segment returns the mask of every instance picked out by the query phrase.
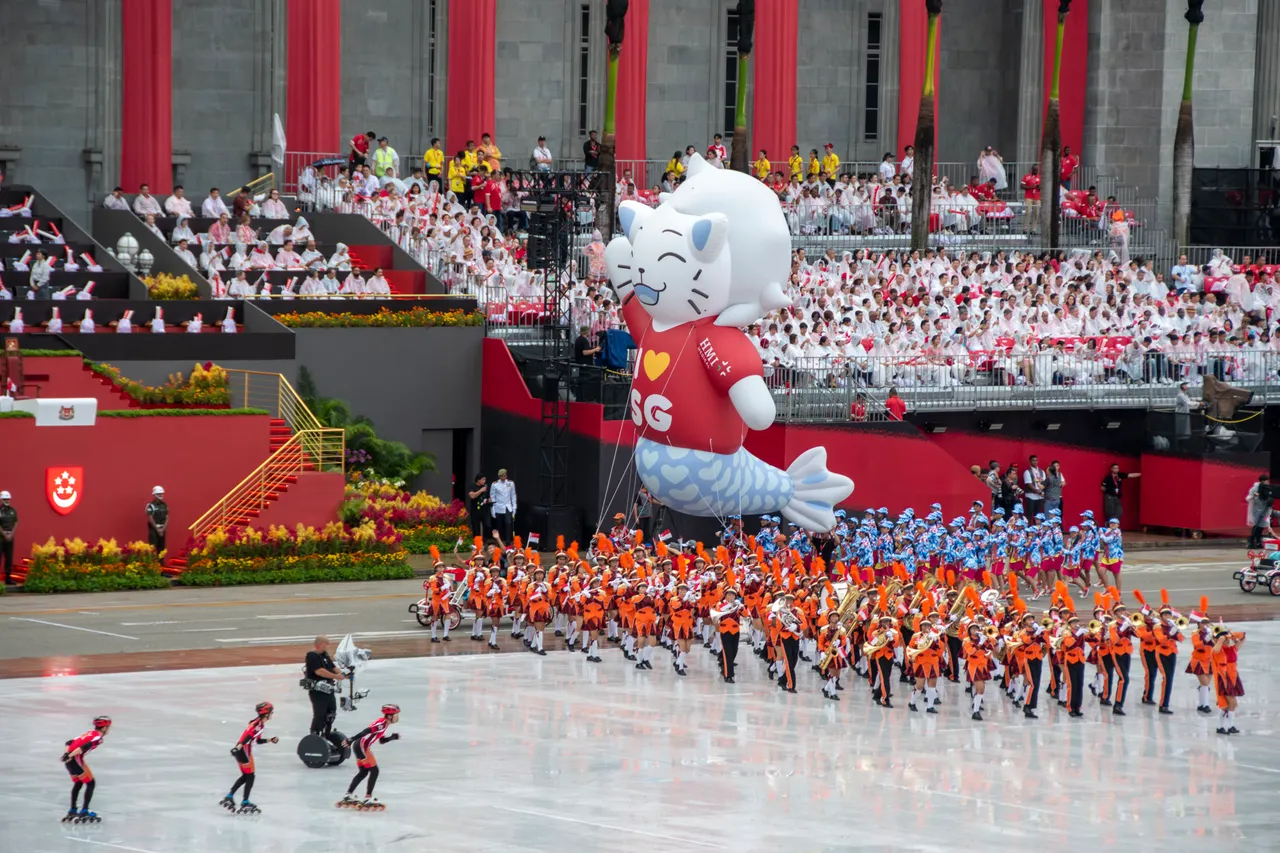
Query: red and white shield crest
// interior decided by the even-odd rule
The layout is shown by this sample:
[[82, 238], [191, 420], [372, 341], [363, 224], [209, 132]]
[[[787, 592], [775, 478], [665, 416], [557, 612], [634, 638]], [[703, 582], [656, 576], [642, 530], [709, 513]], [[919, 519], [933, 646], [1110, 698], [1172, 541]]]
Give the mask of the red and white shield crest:
[[67, 515], [78, 506], [84, 491], [84, 475], [81, 466], [49, 467], [46, 473], [46, 493], [53, 510], [62, 515]]

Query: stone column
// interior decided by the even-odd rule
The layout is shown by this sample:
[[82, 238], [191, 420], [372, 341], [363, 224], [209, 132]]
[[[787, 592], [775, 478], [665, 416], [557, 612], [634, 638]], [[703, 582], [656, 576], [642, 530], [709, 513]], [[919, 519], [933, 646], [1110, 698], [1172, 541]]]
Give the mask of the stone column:
[[445, 69], [446, 15], [447, 4], [441, 0], [423, 0], [413, 5], [409, 22], [412, 34], [410, 63], [411, 85], [409, 150], [400, 152], [406, 177], [411, 174], [410, 169], [420, 164], [422, 155], [429, 146], [432, 136], [442, 137], [445, 90], [443, 83]]
[[[1280, 139], [1280, 3], [1263, 1], [1258, 3], [1255, 72], [1253, 142], [1265, 139], [1273, 140]], [[1256, 147], [1251, 144], [1250, 166], [1257, 166]], [[1273, 168], [1280, 168], [1280, 162], [1273, 162]]]
[[120, 87], [122, 47], [121, 0], [105, 0], [105, 2], [87, 4], [84, 23], [86, 47], [93, 57], [94, 78], [87, 91], [86, 142], [82, 157], [85, 168], [87, 200], [92, 203], [110, 191], [119, 182], [121, 117]]
[[[900, 0], [886, 0], [882, 13], [881, 40], [879, 138], [880, 144], [876, 161], [887, 151], [893, 151], [896, 160], [900, 160], [903, 153], [897, 146], [897, 133], [900, 95], [899, 88], [899, 48]], [[859, 132], [861, 118], [854, 109], [851, 113], [851, 147], [856, 148], [862, 138]], [[860, 78], [855, 73], [855, 80]]]
[[[262, 0], [254, 6], [253, 38], [255, 43], [254, 60], [254, 89], [252, 111], [253, 130], [252, 141], [253, 149], [249, 155], [250, 167], [256, 175], [260, 176], [272, 170], [271, 151], [274, 139], [273, 116], [279, 112], [283, 124], [286, 100], [287, 72], [287, 0]], [[283, 182], [285, 176], [277, 175], [277, 183]]]
[[1016, 158], [1019, 164], [1031, 164], [1039, 161], [1043, 123], [1045, 88], [1044, 65], [1045, 61], [1044, 8], [1042, 0], [1023, 0], [1023, 14], [1020, 69]]

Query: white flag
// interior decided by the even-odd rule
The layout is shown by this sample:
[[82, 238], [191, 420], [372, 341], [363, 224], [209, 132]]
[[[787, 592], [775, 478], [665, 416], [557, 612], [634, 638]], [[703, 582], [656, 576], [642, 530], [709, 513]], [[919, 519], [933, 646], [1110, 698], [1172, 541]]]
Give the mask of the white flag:
[[284, 160], [287, 147], [283, 124], [278, 113], [273, 113], [273, 139], [271, 153], [274, 169], [278, 180], [284, 181]]

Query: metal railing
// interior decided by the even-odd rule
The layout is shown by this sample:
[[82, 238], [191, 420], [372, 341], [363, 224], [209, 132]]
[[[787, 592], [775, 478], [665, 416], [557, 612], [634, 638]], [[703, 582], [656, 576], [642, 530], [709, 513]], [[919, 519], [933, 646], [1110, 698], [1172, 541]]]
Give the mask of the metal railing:
[[1203, 376], [1211, 375], [1234, 386], [1254, 392], [1256, 402], [1280, 400], [1280, 351], [1235, 349], [1191, 353], [1144, 351], [1132, 346], [1122, 350], [1021, 353], [998, 350], [955, 355], [913, 354], [842, 357], [835, 359], [798, 359], [788, 366], [766, 365], [766, 379], [779, 401], [780, 418], [799, 420], [847, 420], [858, 394], [879, 395], [894, 387], [913, 411], [1026, 408], [1150, 408], [1173, 405], [1180, 381], [1189, 381], [1193, 399]]
[[254, 408], [267, 410], [274, 418], [285, 421], [293, 432], [322, 430], [326, 427], [310, 410], [285, 377], [281, 374], [237, 369], [227, 369], [230, 379], [233, 408]]
[[274, 418], [285, 422], [294, 434], [267, 459], [192, 524], [189, 528], [193, 537], [205, 535], [218, 528], [244, 524], [261, 513], [279, 492], [303, 471], [345, 471], [345, 430], [325, 427], [311, 411], [282, 374], [228, 368], [233, 408], [264, 408]]
[[219, 529], [242, 525], [259, 516], [281, 491], [291, 485], [301, 473], [309, 471], [342, 471], [345, 457], [345, 430], [326, 428], [296, 432], [290, 439], [192, 524], [189, 528], [194, 539]]

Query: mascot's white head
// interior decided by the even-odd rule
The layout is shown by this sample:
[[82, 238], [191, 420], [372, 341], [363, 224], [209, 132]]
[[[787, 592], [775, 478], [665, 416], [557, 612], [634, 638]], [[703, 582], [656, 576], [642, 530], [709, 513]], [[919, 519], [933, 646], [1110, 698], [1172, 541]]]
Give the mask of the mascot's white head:
[[765, 313], [791, 304], [783, 289], [790, 272], [791, 236], [778, 199], [762, 182], [747, 174], [713, 167], [695, 153], [690, 159], [686, 179], [675, 191], [662, 197], [663, 203], [684, 214], [699, 216], [717, 212], [727, 216], [729, 223], [729, 253], [733, 259], [733, 276], [728, 307], [717, 317], [717, 326], [745, 326], [759, 319]]
[[730, 303], [731, 262], [728, 246], [729, 224], [727, 217], [719, 212], [698, 216], [684, 214], [665, 204], [655, 209], [625, 200], [619, 208], [619, 219], [626, 237], [613, 240], [605, 252], [611, 280], [621, 299], [632, 293], [659, 327], [665, 328], [720, 315]]

